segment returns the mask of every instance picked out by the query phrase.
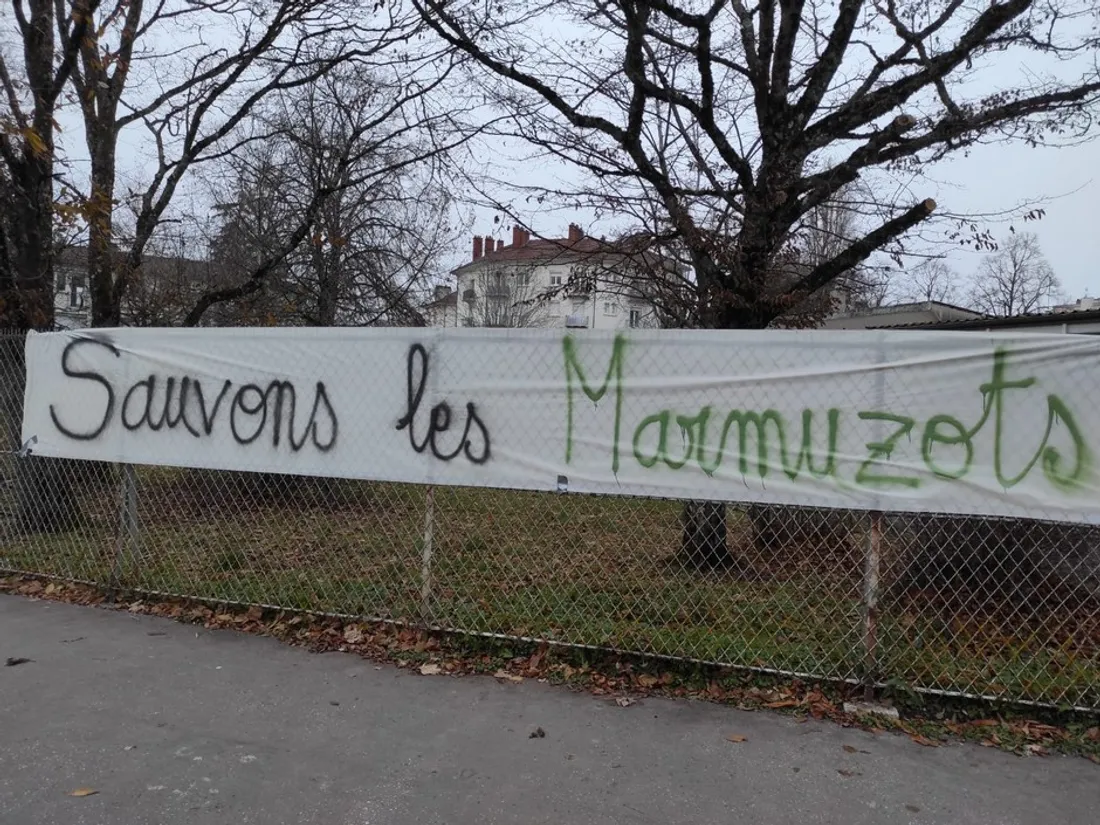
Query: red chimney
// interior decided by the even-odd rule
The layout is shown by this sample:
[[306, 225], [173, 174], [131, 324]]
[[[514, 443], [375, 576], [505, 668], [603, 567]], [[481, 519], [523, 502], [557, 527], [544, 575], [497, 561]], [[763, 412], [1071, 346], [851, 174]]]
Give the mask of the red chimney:
[[571, 242], [576, 243], [584, 238], [584, 231], [576, 224], [572, 223], [569, 225], [568, 236], [568, 240]]
[[496, 242], [496, 251], [499, 251], [503, 249], [505, 245], [503, 239], [498, 239]]
[[483, 254], [483, 239], [479, 236], [473, 236], [473, 255], [472, 260], [475, 261], [479, 260]]
[[484, 243], [485, 255], [487, 256], [493, 252], [495, 247], [494, 240], [491, 236], [484, 236]]
[[512, 246], [518, 248], [526, 245], [530, 237], [527, 231], [517, 224], [513, 226], [513, 237]]

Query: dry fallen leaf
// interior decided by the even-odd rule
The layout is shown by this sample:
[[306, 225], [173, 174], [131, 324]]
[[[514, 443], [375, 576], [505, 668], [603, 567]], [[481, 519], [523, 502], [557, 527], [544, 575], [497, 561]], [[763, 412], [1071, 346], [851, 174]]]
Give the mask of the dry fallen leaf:
[[71, 792], [68, 796], [77, 797], [85, 797], [98, 794], [97, 790], [90, 788], [78, 788]]
[[6, 659], [5, 666], [12, 667], [31, 662], [30, 658], [18, 657], [10, 657]]
[[616, 703], [621, 707], [628, 707], [636, 703], [636, 699], [621, 696], [616, 698]]
[[501, 669], [493, 674], [495, 678], [514, 683], [520, 683], [524, 681], [524, 677], [508, 673]]
[[1090, 728], [1086, 731], [1085, 736], [1088, 740], [1096, 742], [1100, 742], [1100, 726]]
[[343, 636], [345, 642], [349, 644], [360, 644], [364, 639], [364, 635], [361, 629], [353, 626], [345, 629]]
[[747, 741], [747, 737], [739, 734], [731, 734], [726, 737], [728, 741], [736, 743], [742, 743]]
[[909, 736], [913, 741], [923, 746], [930, 747], [938, 747], [940, 743], [934, 741], [922, 735], [916, 734]]
[[848, 753], [853, 753], [853, 754], [858, 752], [857, 748], [851, 745], [844, 745], [843, 750]]
[[796, 707], [800, 705], [799, 701], [791, 699], [768, 702], [764, 707], [771, 709], [778, 709], [783, 708]]
[[838, 769], [837, 773], [842, 776], [847, 777], [861, 776], [862, 774], [857, 771], [845, 769]]
[[1032, 755], [1045, 756], [1049, 755], [1049, 751], [1043, 746], [1039, 744], [1028, 744], [1026, 748], [1028, 755]]
[[656, 677], [648, 674], [644, 674], [637, 677], [638, 683], [644, 687], [649, 688], [656, 686], [660, 680]]
[[420, 666], [419, 672], [423, 675], [439, 675], [442, 671], [440, 665], [435, 663], [428, 663]]

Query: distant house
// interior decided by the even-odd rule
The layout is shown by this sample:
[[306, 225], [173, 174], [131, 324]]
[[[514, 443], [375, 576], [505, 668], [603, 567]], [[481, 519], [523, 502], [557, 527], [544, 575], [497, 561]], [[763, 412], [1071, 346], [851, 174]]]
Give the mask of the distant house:
[[629, 252], [624, 244], [589, 237], [575, 224], [570, 224], [567, 236], [559, 239], [533, 238], [528, 230], [518, 226], [513, 228], [511, 245], [490, 236], [473, 237], [471, 260], [452, 271], [456, 288], [438, 287], [433, 300], [422, 309], [430, 326], [533, 327], [585, 327], [593, 329], [613, 329], [658, 326], [655, 303], [647, 297], [651, 285], [665, 272], [650, 254]]
[[55, 283], [54, 296], [55, 326], [64, 329], [75, 329], [89, 326], [91, 319], [91, 302], [88, 279], [87, 250], [82, 247], [70, 247], [61, 251], [54, 261], [54, 279]]
[[[140, 268], [133, 274], [124, 300], [123, 315], [126, 324], [141, 326], [177, 326], [198, 295], [215, 283], [215, 273], [212, 263], [178, 257], [145, 255]], [[64, 248], [57, 256], [54, 263], [55, 281], [55, 325], [65, 329], [88, 327], [91, 321], [91, 299], [88, 274], [88, 250], [83, 245]], [[116, 256], [121, 257], [122, 253], [116, 250]]]
[[453, 289], [444, 285], [434, 287], [433, 299], [422, 308], [427, 325], [433, 327], [453, 327], [458, 326], [457, 308], [458, 304], [458, 293]]
[[927, 301], [895, 304], [869, 309], [855, 310], [838, 313], [826, 319], [820, 326], [825, 329], [870, 329], [928, 325], [979, 320], [985, 317], [981, 313], [961, 307], [937, 301]]
[[1051, 312], [1060, 313], [1095, 310], [1100, 309], [1100, 298], [1090, 297], [1077, 298], [1073, 303], [1068, 304], [1056, 305], [1051, 308]]

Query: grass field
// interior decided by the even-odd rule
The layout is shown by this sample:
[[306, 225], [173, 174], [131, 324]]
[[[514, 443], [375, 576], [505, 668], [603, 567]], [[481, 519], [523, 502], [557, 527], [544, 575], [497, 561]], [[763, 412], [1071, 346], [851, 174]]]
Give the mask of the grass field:
[[[89, 486], [83, 495], [80, 529], [61, 535], [9, 538], [0, 543], [0, 567], [105, 584], [117, 573], [124, 588], [210, 599], [436, 623], [447, 628], [541, 638], [840, 678], [858, 678], [864, 667], [861, 536], [830, 545], [812, 543], [754, 551], [742, 515], [731, 514], [731, 550], [747, 562], [735, 571], [701, 572], [678, 562], [679, 503], [662, 501], [448, 488], [434, 490], [429, 527], [427, 489], [393, 484], [284, 479], [176, 470], [141, 469], [138, 473], [137, 528], [133, 541], [120, 534], [118, 482]], [[877, 625], [877, 673], [911, 686], [1100, 707], [1100, 631], [1095, 613], [967, 606], [963, 598], [949, 603], [930, 594], [885, 592]]]

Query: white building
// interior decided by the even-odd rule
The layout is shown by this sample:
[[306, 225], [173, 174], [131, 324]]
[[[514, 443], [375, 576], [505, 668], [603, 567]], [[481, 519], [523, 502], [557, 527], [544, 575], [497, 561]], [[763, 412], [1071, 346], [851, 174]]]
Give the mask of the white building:
[[[148, 254], [143, 257], [141, 267], [132, 274], [123, 305], [123, 322], [128, 325], [145, 326], [174, 326], [180, 323], [183, 315], [201, 293], [216, 284], [216, 270], [210, 262]], [[70, 246], [60, 251], [54, 261], [54, 290], [55, 326], [64, 329], [76, 329], [91, 326], [91, 298], [89, 286], [87, 246]], [[116, 250], [116, 266], [121, 265], [121, 253]]]
[[64, 249], [54, 260], [54, 275], [55, 287], [54, 294], [55, 326], [64, 329], [77, 329], [89, 326], [91, 319], [91, 301], [88, 282], [87, 251], [82, 247]]
[[631, 264], [634, 258], [614, 244], [586, 236], [578, 226], [571, 223], [567, 237], [560, 239], [534, 239], [526, 229], [514, 226], [511, 245], [490, 236], [474, 236], [471, 260], [453, 271], [456, 288], [438, 287], [433, 301], [423, 308], [430, 326], [528, 327], [614, 329], [658, 326], [654, 304], [646, 298], [647, 284], [653, 285], [653, 276]]

